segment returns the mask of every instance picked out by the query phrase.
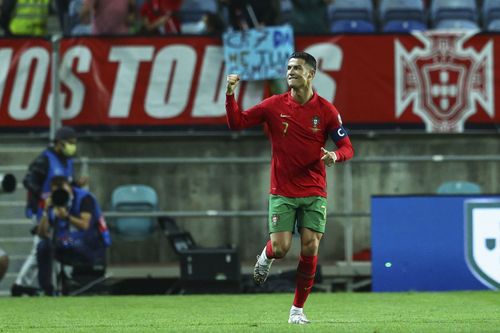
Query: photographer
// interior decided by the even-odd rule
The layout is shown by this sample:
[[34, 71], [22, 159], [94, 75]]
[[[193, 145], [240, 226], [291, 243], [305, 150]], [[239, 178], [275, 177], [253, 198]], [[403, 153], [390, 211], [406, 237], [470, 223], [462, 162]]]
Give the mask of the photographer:
[[41, 240], [37, 248], [38, 278], [39, 283], [46, 295], [54, 295], [54, 289], [52, 282], [52, 267], [54, 258], [64, 264], [71, 265], [79, 264], [88, 265], [105, 262], [105, 248], [110, 245], [110, 237], [99, 206], [94, 195], [87, 191], [71, 185], [67, 178], [56, 175], [51, 182], [51, 195], [46, 201], [38, 229], [38, 233]]
[[[77, 151], [77, 133], [70, 127], [63, 127], [57, 130], [53, 144], [47, 148], [30, 163], [27, 173], [23, 181], [23, 184], [28, 193], [26, 212], [26, 217], [32, 219], [35, 227], [38, 225], [45, 200], [50, 194], [50, 183], [52, 178], [56, 176], [64, 176], [71, 180], [74, 185], [85, 186], [89, 179], [82, 177], [75, 181], [74, 176], [73, 159]], [[36, 250], [39, 241], [39, 237], [35, 235], [33, 242], [33, 247], [31, 252], [25, 261], [19, 272], [15, 282], [12, 286], [11, 291], [12, 296], [20, 296], [24, 294], [32, 295], [36, 295], [38, 291], [35, 284], [37, 274], [36, 255]]]

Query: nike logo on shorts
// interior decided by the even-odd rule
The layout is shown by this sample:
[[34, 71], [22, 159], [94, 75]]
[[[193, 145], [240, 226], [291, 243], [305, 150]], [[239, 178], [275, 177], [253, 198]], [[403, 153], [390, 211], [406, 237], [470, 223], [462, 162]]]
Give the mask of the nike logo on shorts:
[[280, 116], [280, 117], [284, 118], [288, 118], [292, 116], [285, 114], [281, 113]]

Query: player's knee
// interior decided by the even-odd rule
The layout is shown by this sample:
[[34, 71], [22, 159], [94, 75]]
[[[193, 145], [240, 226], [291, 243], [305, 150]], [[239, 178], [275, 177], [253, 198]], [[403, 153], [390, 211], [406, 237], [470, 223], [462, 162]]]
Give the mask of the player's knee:
[[301, 245], [301, 254], [303, 255], [312, 256], [317, 255], [319, 247], [319, 240], [315, 239], [308, 239], [310, 240], [303, 241]]
[[285, 257], [285, 256], [289, 250], [290, 246], [291, 245], [284, 242], [280, 242], [274, 241], [272, 244], [274, 254], [277, 259]]

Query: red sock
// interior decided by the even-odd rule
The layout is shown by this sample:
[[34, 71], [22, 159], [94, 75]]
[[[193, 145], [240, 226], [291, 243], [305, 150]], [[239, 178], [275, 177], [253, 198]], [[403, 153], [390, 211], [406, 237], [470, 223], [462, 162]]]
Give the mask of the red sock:
[[295, 295], [293, 305], [296, 307], [303, 308], [304, 305], [314, 283], [314, 278], [316, 270], [317, 260], [317, 256], [307, 256], [301, 255], [299, 261], [297, 270]]
[[269, 240], [266, 245], [266, 256], [268, 259], [272, 259], [276, 257], [275, 256], [274, 252], [272, 248], [272, 244], [270, 240]]

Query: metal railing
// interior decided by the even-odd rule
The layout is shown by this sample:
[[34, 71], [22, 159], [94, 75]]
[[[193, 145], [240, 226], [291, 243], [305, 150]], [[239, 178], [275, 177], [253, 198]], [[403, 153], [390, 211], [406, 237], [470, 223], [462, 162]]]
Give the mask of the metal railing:
[[[343, 177], [345, 192], [345, 208], [343, 212], [330, 213], [328, 217], [344, 217], [344, 236], [345, 240], [344, 249], [345, 259], [348, 266], [352, 266], [353, 244], [353, 218], [370, 218], [370, 212], [353, 212], [353, 186], [352, 165], [356, 164], [379, 163], [425, 163], [476, 162], [500, 162], [500, 156], [494, 155], [469, 155], [465, 156], [449, 155], [427, 155], [423, 156], [408, 156], [358, 157], [343, 165]], [[165, 157], [117, 158], [93, 158], [83, 157], [78, 161], [81, 165], [82, 174], [90, 175], [91, 166], [95, 165], [160, 164], [170, 165], [191, 164], [203, 165], [214, 164], [270, 164], [270, 157]], [[210, 218], [223, 217], [240, 219], [245, 218], [267, 217], [268, 212], [257, 210], [236, 211], [218, 210], [210, 210], [190, 211], [186, 210], [174, 211], [139, 212], [121, 212], [109, 211], [105, 212], [105, 216], [110, 218], [125, 217], [157, 217], [168, 216], [178, 218]], [[26, 166], [14, 165], [12, 166], [0, 166], [0, 171], [17, 170], [26, 170]]]
[[[424, 156], [411, 156], [357, 157], [343, 165], [343, 173], [345, 193], [345, 208], [344, 212], [330, 213], [328, 217], [343, 217], [345, 222], [343, 225], [344, 229], [344, 254], [347, 265], [352, 267], [353, 247], [353, 232], [354, 224], [352, 219], [361, 217], [370, 218], [370, 212], [353, 212], [353, 187], [352, 164], [379, 163], [424, 163], [428, 162], [437, 163], [462, 162], [500, 162], [500, 156], [492, 155], [470, 155], [466, 156], [448, 155], [426, 155]], [[270, 164], [270, 157], [264, 157], [151, 157], [144, 157], [142, 158], [81, 158], [82, 172], [89, 174], [91, 165], [118, 164], [168, 164], [172, 165], [187, 164]], [[239, 218], [264, 217], [268, 215], [268, 211], [240, 211], [207, 210], [203, 211], [164, 211], [147, 213], [147, 216], [154, 217], [168, 216], [180, 218], [202, 218], [225, 217]], [[107, 217], [144, 216], [144, 213], [105, 212]]]

